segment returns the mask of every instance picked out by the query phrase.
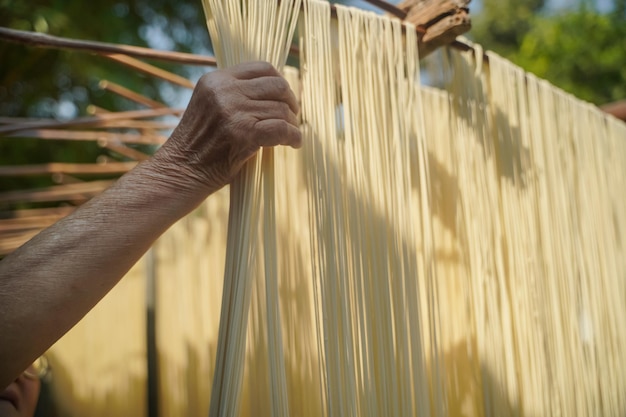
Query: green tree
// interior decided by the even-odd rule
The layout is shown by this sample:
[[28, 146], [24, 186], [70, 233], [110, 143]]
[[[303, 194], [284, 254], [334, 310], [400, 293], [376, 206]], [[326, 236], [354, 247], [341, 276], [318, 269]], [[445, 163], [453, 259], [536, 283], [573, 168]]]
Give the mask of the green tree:
[[[93, 104], [111, 111], [128, 110], [138, 108], [136, 104], [99, 88], [97, 83], [104, 79], [114, 82], [145, 95], [172, 105], [179, 97], [174, 93], [183, 90], [178, 88], [166, 88], [164, 83], [101, 57], [84, 52], [53, 50], [15, 44], [0, 40], [0, 117], [15, 117], [70, 118], [86, 115], [86, 106]], [[0, 26], [78, 39], [145, 46], [186, 52], [209, 53], [210, 44], [200, 0], [191, 2], [181, 2], [174, 0], [133, 0], [125, 1], [91, 0], [87, 2], [75, 0], [35, 0], [26, 2], [19, 0], [0, 0]], [[55, 162], [94, 163], [99, 155], [110, 155], [109, 151], [101, 148], [94, 142], [55, 141], [24, 138], [0, 138], [0, 165], [13, 165]], [[0, 191], [53, 185], [50, 176], [36, 177], [2, 178]], [[154, 62], [159, 66], [173, 72], [193, 78], [199, 76], [199, 68]]]
[[524, 37], [531, 27], [533, 17], [545, 6], [546, 0], [482, 0], [482, 11], [473, 17], [473, 26], [469, 36], [489, 49], [493, 50], [505, 56], [509, 55], [517, 51], [522, 42]]
[[587, 6], [579, 9], [548, 17], [539, 16], [533, 20], [535, 24], [524, 37], [520, 49], [511, 56], [519, 65], [582, 99], [598, 104], [602, 104], [626, 98], [626, 19], [623, 12], [616, 11], [609, 14], [601, 14]]
[[[72, 38], [155, 47], [180, 51], [195, 51], [199, 53], [208, 51], [209, 41], [200, 2], [180, 2], [173, 0], [134, 0], [126, 2], [113, 2], [105, 0], [75, 1], [51, 1], [37, 0], [26, 2], [18, 0], [0, 0], [0, 26], [45, 33]], [[97, 99], [100, 105], [111, 110], [122, 110], [132, 105], [111, 95], [104, 95], [97, 86], [98, 80], [107, 79], [157, 99], [166, 99], [159, 88], [159, 82], [101, 58], [81, 52], [71, 52], [27, 47], [0, 41], [0, 53], [3, 63], [0, 67], [0, 114], [6, 116], [29, 116], [52, 117], [65, 114], [84, 113], [84, 108]], [[189, 69], [179, 65], [160, 65], [166, 69], [184, 75], [189, 75]]]
[[626, 98], [626, 0], [615, 0], [611, 12], [601, 13], [594, 1], [581, 1], [576, 7], [550, 12], [545, 10], [546, 2], [542, 0], [484, 0], [484, 10], [475, 19], [475, 24], [470, 34], [473, 40], [513, 61], [525, 69], [547, 80], [580, 98], [599, 104]]

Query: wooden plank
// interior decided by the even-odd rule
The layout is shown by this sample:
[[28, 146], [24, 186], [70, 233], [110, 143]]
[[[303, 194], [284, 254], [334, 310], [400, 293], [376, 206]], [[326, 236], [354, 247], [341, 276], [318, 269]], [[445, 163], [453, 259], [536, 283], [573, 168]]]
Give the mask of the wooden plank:
[[458, 11], [463, 10], [467, 13], [468, 7], [470, 0], [404, 0], [397, 6], [401, 9], [407, 11], [406, 21], [417, 26], [422, 26], [427, 29], [439, 20], [446, 16], [457, 13]]
[[59, 185], [33, 190], [24, 190], [4, 192], [0, 193], [0, 203], [35, 202], [75, 201], [79, 202], [83, 202], [103, 191], [114, 183], [114, 180], [103, 180], [99, 181], [92, 181], [80, 183]]
[[123, 54], [136, 57], [147, 58], [193, 65], [217, 66], [214, 58], [210, 57], [186, 53], [157, 50], [141, 47], [126, 45], [64, 38], [40, 33], [18, 30], [0, 27], [0, 39], [13, 42], [45, 48], [80, 50], [102, 55], [111, 54]]
[[21, 209], [9, 211], [0, 211], [0, 221], [4, 220], [13, 219], [24, 219], [41, 217], [54, 216], [64, 216], [74, 211], [76, 207], [68, 206], [61, 207], [46, 208], [28, 209]]
[[458, 47], [471, 49], [471, 47], [462, 43], [455, 41], [456, 37], [470, 30], [471, 26], [471, 21], [468, 6], [471, 0], [405, 0], [397, 6], [408, 13], [405, 21], [422, 28], [426, 31], [420, 39], [420, 57], [426, 56], [438, 48], [445, 45], [453, 44], [454, 47]]
[[100, 127], [104, 125], [108, 121], [114, 120], [135, 119], [139, 119], [164, 116], [169, 115], [181, 115], [185, 109], [163, 108], [165, 109], [148, 109], [106, 113], [93, 116], [82, 117], [66, 121], [47, 120], [41, 121], [26, 121], [22, 123], [0, 126], [0, 135], [5, 135], [9, 133], [31, 129], [56, 128], [72, 128], [81, 126]]
[[128, 56], [119, 54], [104, 55], [110, 59], [130, 67], [136, 70], [144, 73], [167, 81], [186, 88], [193, 89], [195, 85], [190, 80], [157, 67]]
[[133, 133], [119, 133], [103, 131], [89, 130], [75, 130], [38, 129], [34, 130], [26, 130], [9, 134], [5, 137], [25, 137], [52, 140], [87, 141], [98, 141], [104, 143], [108, 142], [115, 143], [148, 144], [162, 144], [167, 140], [167, 136], [157, 135], [148, 135]]
[[99, 84], [99, 88], [106, 90], [135, 102], [143, 105], [150, 108], [164, 108], [169, 107], [164, 104], [160, 102], [151, 99], [145, 96], [133, 91], [113, 82], [106, 80], [101, 80]]
[[0, 177], [32, 176], [58, 173], [65, 174], [84, 174], [91, 175], [114, 174], [122, 174], [127, 172], [136, 166], [137, 162], [110, 162], [102, 164], [68, 163], [53, 163], [26, 165], [18, 165], [0, 166]]
[[149, 159], [150, 155], [144, 153], [119, 143], [116, 143], [108, 141], [104, 143], [100, 142], [99, 145], [114, 152], [118, 153], [118, 154], [137, 161], [143, 161]]
[[33, 230], [27, 232], [12, 234], [4, 236], [0, 240], [0, 256], [5, 256], [12, 252], [21, 246], [29, 240], [39, 233], [40, 230]]

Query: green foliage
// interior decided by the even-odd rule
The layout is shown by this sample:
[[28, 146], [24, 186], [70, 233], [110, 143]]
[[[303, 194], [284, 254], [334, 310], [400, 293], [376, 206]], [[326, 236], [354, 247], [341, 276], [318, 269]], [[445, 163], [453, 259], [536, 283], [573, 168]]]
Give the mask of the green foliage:
[[519, 65], [543, 78], [547, 79], [580, 98], [599, 104], [626, 98], [626, 19], [613, 14], [601, 14], [587, 7], [550, 17], [539, 17], [534, 20], [534, 25], [524, 38], [520, 48], [512, 57]]
[[626, 0], [614, 0], [612, 12], [599, 13], [593, 1], [581, 1], [577, 7], [561, 10], [556, 13], [540, 12], [546, 3], [540, 0], [485, 0], [484, 5], [485, 11], [476, 19], [475, 26], [471, 33], [472, 38], [486, 47], [510, 59], [525, 69], [547, 80], [582, 99], [601, 104], [626, 98]]
[[483, 10], [473, 18], [473, 25], [470, 36], [484, 46], [501, 54], [507, 55], [517, 50], [524, 36], [531, 27], [533, 16], [544, 7], [546, 0], [483, 0]]
[[[0, 26], [45, 33], [72, 38], [155, 47], [180, 51], [206, 51], [209, 45], [208, 37], [200, 2], [183, 3], [173, 0], [139, 0], [115, 3], [107, 0], [73, 1], [55, 0], [51, 1], [37, 0], [26, 2], [19, 0], [0, 0]], [[94, 103], [111, 110], [121, 110], [129, 108], [131, 104], [100, 91], [97, 86], [99, 80], [106, 79], [116, 82], [141, 93], [162, 100], [159, 82], [100, 57], [81, 52], [72, 52], [26, 47], [0, 41], [0, 55], [3, 63], [0, 67], [0, 114], [4, 116], [33, 116], [50, 117], [83, 113], [88, 104]], [[185, 75], [190, 74], [185, 67], [159, 63], [165, 69]]]
[[[139, 105], [99, 89], [98, 82], [104, 79], [114, 82], [152, 98], [171, 104], [178, 98], [175, 93], [181, 88], [164, 88], [164, 83], [102, 57], [84, 52], [46, 49], [0, 41], [0, 117], [72, 118], [86, 115], [86, 106], [93, 104], [111, 111], [137, 109]], [[209, 39], [200, 0], [181, 2], [174, 0], [131, 0], [127, 1], [93, 0], [86, 1], [74, 0], [0, 0], [0, 26], [77, 39], [145, 46], [161, 49], [201, 53], [209, 52]], [[11, 165], [53, 162], [95, 162], [97, 157], [109, 153], [91, 142], [37, 140], [24, 138], [0, 138], [0, 165]], [[51, 185], [49, 177], [1, 178], [0, 191]], [[153, 62], [158, 66], [184, 76], [196, 77], [201, 70], [194, 67]]]

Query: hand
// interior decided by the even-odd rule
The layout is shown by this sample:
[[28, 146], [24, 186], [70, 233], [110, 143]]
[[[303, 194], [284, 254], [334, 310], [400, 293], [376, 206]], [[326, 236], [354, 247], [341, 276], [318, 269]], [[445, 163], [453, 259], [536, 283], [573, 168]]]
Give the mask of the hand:
[[180, 123], [170, 138], [156, 154], [154, 159], [177, 189], [187, 189], [194, 192], [202, 191], [206, 196], [232, 181], [247, 160], [255, 154], [261, 146], [289, 145], [297, 149], [301, 146], [302, 140], [297, 121], [298, 103], [288, 84], [270, 64], [262, 62], [242, 64], [228, 69], [215, 71], [204, 75], [199, 81]]

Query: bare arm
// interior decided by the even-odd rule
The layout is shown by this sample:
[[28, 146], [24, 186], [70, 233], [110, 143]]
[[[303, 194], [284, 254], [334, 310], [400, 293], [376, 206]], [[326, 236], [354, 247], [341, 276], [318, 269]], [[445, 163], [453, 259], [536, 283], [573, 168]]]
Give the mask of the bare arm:
[[121, 178], [115, 185], [77, 210], [71, 215], [47, 229], [0, 262], [0, 387], [6, 386], [31, 363], [83, 317], [120, 279], [167, 228], [192, 210], [209, 195], [230, 182], [244, 164], [261, 146], [288, 145], [300, 147], [301, 139], [296, 123], [297, 102], [286, 83], [269, 64], [252, 63], [208, 74], [197, 85], [188, 108], [173, 135], [152, 159], [141, 164]]

